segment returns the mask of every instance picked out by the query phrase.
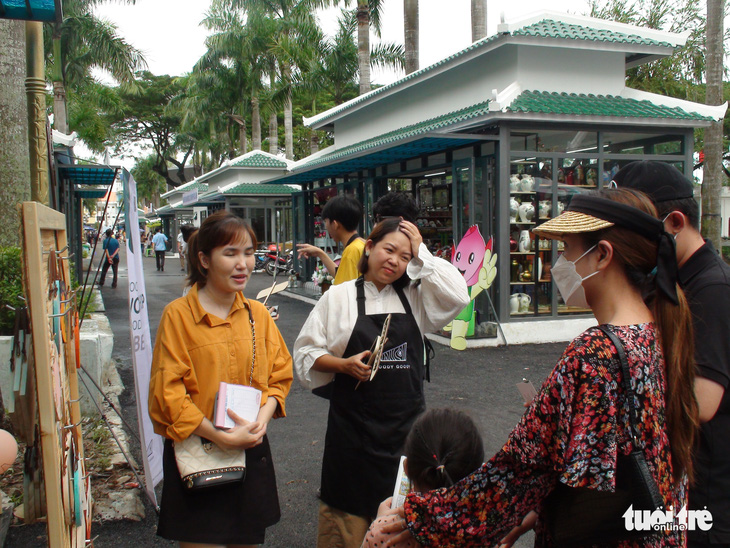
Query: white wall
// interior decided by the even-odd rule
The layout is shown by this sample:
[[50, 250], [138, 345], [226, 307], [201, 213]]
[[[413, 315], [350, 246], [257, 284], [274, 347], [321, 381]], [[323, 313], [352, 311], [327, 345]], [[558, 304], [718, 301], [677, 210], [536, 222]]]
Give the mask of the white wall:
[[462, 64], [402, 90], [398, 93], [381, 99], [335, 122], [335, 146], [340, 148], [447, 113], [471, 106], [490, 99], [494, 88], [501, 91], [516, 80], [524, 90], [574, 93], [616, 95], [624, 88], [625, 74], [625, 58], [623, 52], [547, 47], [506, 45], [496, 50], [476, 57]]

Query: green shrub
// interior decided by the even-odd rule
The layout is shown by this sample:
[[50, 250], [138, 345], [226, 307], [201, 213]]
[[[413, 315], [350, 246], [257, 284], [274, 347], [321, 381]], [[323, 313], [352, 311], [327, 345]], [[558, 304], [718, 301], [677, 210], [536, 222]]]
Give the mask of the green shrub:
[[722, 247], [722, 255], [726, 263], [730, 264], [730, 246], [726, 245]]
[[23, 301], [18, 297], [23, 295], [23, 273], [21, 257], [22, 250], [18, 247], [0, 247], [0, 335], [12, 335], [15, 321], [15, 314], [12, 310], [8, 309], [6, 304], [16, 308], [23, 306]]

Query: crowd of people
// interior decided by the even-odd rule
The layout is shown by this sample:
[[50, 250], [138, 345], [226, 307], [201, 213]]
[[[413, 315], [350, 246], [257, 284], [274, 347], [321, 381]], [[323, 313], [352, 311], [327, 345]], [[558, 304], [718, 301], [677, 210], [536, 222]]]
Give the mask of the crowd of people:
[[[539, 237], [562, 240], [565, 250], [552, 267], [553, 280], [566, 304], [590, 308], [598, 323], [572, 340], [500, 450], [486, 461], [478, 426], [465, 414], [447, 409], [426, 409], [423, 393], [426, 359], [424, 335], [449, 323], [470, 302], [464, 278], [450, 262], [434, 257], [424, 245], [409, 200], [389, 194], [375, 208], [375, 228], [364, 238], [356, 230], [363, 211], [354, 197], [333, 197], [322, 211], [328, 232], [345, 249], [339, 266], [323, 261], [337, 282], [314, 306], [290, 353], [265, 306], [243, 295], [254, 268], [255, 233], [245, 221], [223, 210], [208, 217], [187, 241], [188, 292], [165, 307], [156, 336], [148, 410], [158, 433], [165, 437], [164, 476], [158, 534], [186, 546], [212, 545], [249, 546], [264, 544], [266, 529], [280, 519], [275, 473], [267, 436], [268, 422], [286, 416], [286, 401], [295, 373], [302, 385], [329, 401], [316, 542], [317, 547], [402, 546], [512, 546], [518, 537], [534, 528], [536, 546], [561, 546], [567, 528], [616, 519], [606, 509], [615, 496], [634, 497], [637, 490], [650, 491], [665, 510], [706, 509], [713, 514], [712, 528], [663, 527], [632, 530], [612, 521], [611, 535], [582, 537], [577, 546], [655, 547], [684, 546], [695, 548], [730, 546], [730, 404], [726, 390], [730, 379], [730, 269], [699, 233], [699, 216], [691, 182], [672, 166], [655, 162], [632, 162], [616, 174], [612, 188], [575, 195], [563, 213], [533, 229]], [[245, 477], [217, 487], [195, 487], [181, 475], [175, 447], [196, 435], [202, 446], [246, 457]], [[223, 430], [212, 423], [220, 382], [250, 386], [261, 391], [257, 416], [249, 421], [228, 410], [235, 426]], [[410, 489], [401, 507], [390, 501], [402, 454]], [[302, 244], [300, 256], [324, 258], [322, 249]], [[628, 459], [641, 470], [626, 468]], [[386, 333], [382, 346], [372, 344]]]

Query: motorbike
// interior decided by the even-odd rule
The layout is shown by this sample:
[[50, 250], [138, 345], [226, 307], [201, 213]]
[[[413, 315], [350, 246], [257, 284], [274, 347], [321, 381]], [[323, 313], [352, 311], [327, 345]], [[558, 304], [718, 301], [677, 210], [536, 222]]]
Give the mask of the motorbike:
[[255, 259], [254, 272], [259, 272], [265, 270], [266, 265], [269, 261], [268, 250], [264, 249], [259, 249], [254, 252]]
[[277, 254], [276, 245], [271, 244], [268, 248], [266, 255], [266, 261], [264, 265], [264, 269], [269, 275], [273, 276], [277, 273], [289, 274], [293, 272], [293, 253], [289, 253], [285, 255]]

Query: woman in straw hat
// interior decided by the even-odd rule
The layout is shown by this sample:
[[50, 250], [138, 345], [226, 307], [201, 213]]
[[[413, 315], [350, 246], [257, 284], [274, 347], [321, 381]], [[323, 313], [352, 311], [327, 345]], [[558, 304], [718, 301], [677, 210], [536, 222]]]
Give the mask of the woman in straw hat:
[[[632, 477], [615, 463], [636, 449], [645, 459], [664, 506], [676, 514], [685, 506], [687, 483], [692, 474], [690, 454], [697, 421], [697, 408], [692, 391], [693, 377], [691, 321], [684, 295], [677, 284], [673, 242], [655, 215], [654, 207], [643, 194], [624, 190], [606, 190], [575, 196], [564, 213], [533, 230], [540, 236], [564, 241], [565, 251], [553, 266], [553, 278], [567, 305], [590, 306], [600, 326], [590, 328], [571, 342], [502, 449], [488, 462], [451, 488], [421, 494], [411, 493], [388, 532], [400, 530], [399, 541], [412, 537], [427, 546], [510, 546], [525, 530], [536, 528], [536, 546], [566, 546], [556, 539], [556, 496], [561, 493], [577, 493], [581, 487], [611, 493], [622, 477]], [[685, 546], [685, 533], [674, 521], [659, 531], [647, 530], [640, 538], [627, 539], [627, 528], [644, 529], [630, 511], [601, 542], [601, 546]], [[626, 354], [637, 413], [635, 441], [630, 434], [628, 405], [617, 348], [601, 326], [616, 335]], [[572, 509], [573, 523], [577, 529], [588, 518], [578, 518]], [[590, 546], [597, 540], [581, 543]]]

